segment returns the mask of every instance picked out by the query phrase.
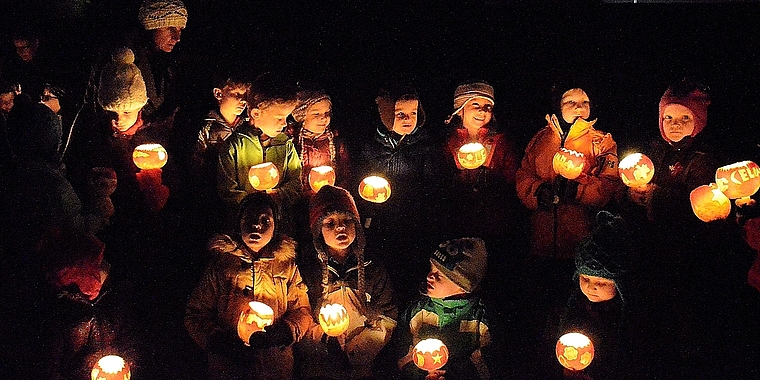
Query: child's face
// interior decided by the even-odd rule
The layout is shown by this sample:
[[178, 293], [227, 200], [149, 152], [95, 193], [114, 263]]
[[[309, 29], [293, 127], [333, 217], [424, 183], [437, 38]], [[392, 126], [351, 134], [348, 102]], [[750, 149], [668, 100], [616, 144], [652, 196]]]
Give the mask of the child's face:
[[601, 277], [580, 274], [579, 277], [580, 288], [583, 294], [592, 302], [602, 302], [610, 300], [615, 297], [616, 293], [615, 281]]
[[405, 135], [411, 133], [415, 128], [417, 124], [417, 112], [419, 101], [417, 100], [400, 100], [396, 102], [394, 110], [394, 118], [393, 131], [401, 135]]
[[680, 104], [668, 104], [663, 111], [663, 118], [662, 123], [665, 136], [671, 141], [676, 142], [681, 141], [684, 137], [692, 135], [695, 125], [694, 115], [690, 109]]
[[431, 269], [427, 276], [427, 295], [432, 298], [437, 298], [441, 299], [452, 296], [466, 293], [463, 289], [447, 277], [431, 262]]
[[4, 93], [0, 94], [0, 111], [2, 111], [6, 113], [10, 112], [14, 105], [15, 94], [12, 92], [7, 92], [9, 93]]
[[134, 126], [138, 119], [140, 112], [142, 108], [132, 111], [123, 111], [115, 112], [117, 116], [116, 120], [112, 120], [112, 125], [119, 131], [123, 132]]
[[240, 222], [241, 238], [248, 248], [254, 252], [258, 252], [271, 241], [273, 236], [275, 227], [273, 213], [270, 207], [262, 206], [245, 212]]
[[280, 134], [286, 126], [287, 122], [286, 120], [295, 107], [295, 103], [275, 103], [262, 108], [255, 108], [251, 109], [250, 114], [254, 126], [258, 128], [269, 137], [273, 138]]
[[354, 241], [356, 237], [356, 227], [353, 218], [347, 215], [339, 213], [333, 213], [324, 218], [322, 224], [322, 235], [327, 246], [333, 249], [342, 251], [348, 248]]
[[331, 103], [327, 100], [323, 100], [314, 104], [309, 107], [305, 116], [304, 115], [303, 128], [304, 128], [314, 133], [319, 134], [325, 131], [330, 124], [331, 120]]
[[243, 112], [247, 104], [245, 96], [246, 94], [246, 88], [243, 86], [232, 87], [230, 86], [226, 86], [222, 89], [214, 88], [214, 95], [219, 104], [220, 114], [225, 115], [230, 114], [239, 115]]
[[563, 94], [561, 101], [561, 111], [563, 119], [570, 124], [574, 123], [577, 118], [588, 119], [590, 115], [590, 100], [587, 94], [581, 89], [577, 88], [569, 90]]
[[465, 128], [470, 129], [478, 129], [483, 127], [491, 121], [493, 110], [493, 105], [489, 100], [482, 98], [475, 98], [466, 104], [460, 113]]

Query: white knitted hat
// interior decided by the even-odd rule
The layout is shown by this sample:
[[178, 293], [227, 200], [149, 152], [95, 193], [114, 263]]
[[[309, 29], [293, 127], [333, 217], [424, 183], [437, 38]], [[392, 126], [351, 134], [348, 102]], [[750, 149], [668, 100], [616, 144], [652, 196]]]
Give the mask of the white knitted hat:
[[123, 48], [112, 54], [112, 61], [105, 66], [101, 74], [98, 90], [98, 100], [102, 107], [107, 110], [117, 112], [125, 112], [138, 110], [144, 106], [148, 100], [145, 83], [140, 71], [134, 63], [134, 53], [129, 48]]
[[152, 30], [164, 27], [172, 27], [185, 28], [187, 22], [188, 16], [187, 10], [184, 4], [179, 0], [145, 0], [140, 7], [138, 14], [138, 18], [145, 30]]

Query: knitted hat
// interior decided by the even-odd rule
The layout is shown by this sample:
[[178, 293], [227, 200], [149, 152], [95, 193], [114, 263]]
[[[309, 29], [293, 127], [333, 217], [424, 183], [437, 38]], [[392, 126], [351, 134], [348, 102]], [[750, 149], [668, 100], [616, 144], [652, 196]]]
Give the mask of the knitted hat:
[[468, 293], [474, 292], [485, 275], [487, 267], [487, 254], [485, 244], [483, 240], [478, 238], [462, 238], [445, 242], [439, 245], [439, 248], [431, 255], [431, 262], [435, 265], [438, 270]]
[[703, 130], [707, 122], [707, 109], [711, 102], [710, 96], [700, 88], [697, 84], [684, 81], [668, 88], [662, 97], [659, 104], [659, 127], [661, 135], [666, 141], [670, 141], [665, 135], [663, 127], [663, 113], [667, 105], [672, 104], [679, 104], [688, 108], [694, 114], [694, 129], [690, 136], [694, 137]]
[[93, 235], [78, 231], [65, 230], [53, 228], [46, 235], [38, 246], [38, 250], [47, 254], [49, 258], [47, 263], [50, 282], [58, 289], [74, 285], [92, 300], [99, 294], [102, 283], [100, 279], [101, 266], [105, 247], [103, 243]]
[[495, 103], [494, 88], [489, 84], [485, 82], [472, 82], [462, 84], [457, 87], [454, 94], [454, 104], [453, 106], [456, 111], [454, 113], [458, 112], [469, 101], [476, 98], [485, 98], [493, 104]]
[[115, 52], [112, 57], [112, 62], [108, 63], [101, 73], [100, 81], [98, 89], [98, 100], [102, 107], [107, 110], [117, 112], [123, 112], [136, 111], [142, 108], [148, 101], [145, 82], [139, 69], [134, 63], [135, 56], [131, 49], [123, 48]]
[[332, 108], [331, 98], [323, 91], [302, 91], [297, 94], [298, 98], [298, 102], [296, 108], [292, 111], [292, 115], [296, 122], [301, 123], [303, 122], [309, 107], [323, 100], [327, 100], [330, 104]]
[[152, 30], [164, 27], [172, 27], [185, 28], [187, 22], [188, 16], [187, 10], [181, 0], [145, 0], [140, 7], [138, 14], [138, 19], [143, 26], [145, 30]]
[[575, 261], [577, 274], [599, 277], [614, 281], [619, 294], [621, 289], [620, 281], [625, 272], [625, 262], [630, 253], [631, 248], [630, 235], [623, 219], [606, 211], [600, 211], [595, 218], [597, 227], [580, 243], [576, 251]]
[[[395, 109], [396, 103], [400, 100], [419, 100], [419, 96], [415, 90], [410, 88], [402, 87], [386, 91], [387, 90], [381, 90], [375, 101], [378, 106], [378, 109], [382, 123], [388, 130], [392, 130], [395, 118]], [[416, 128], [423, 126], [425, 121], [425, 114], [421, 102], [419, 102], [417, 112], [417, 124]]]

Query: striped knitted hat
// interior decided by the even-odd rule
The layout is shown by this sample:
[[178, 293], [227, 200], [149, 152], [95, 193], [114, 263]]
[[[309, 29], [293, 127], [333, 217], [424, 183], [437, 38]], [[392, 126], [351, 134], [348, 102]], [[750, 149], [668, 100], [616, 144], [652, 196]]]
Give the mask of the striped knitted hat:
[[332, 105], [331, 99], [325, 92], [321, 91], [308, 91], [302, 91], [298, 93], [298, 103], [294, 110], [292, 111], [292, 115], [296, 122], [300, 123], [304, 121], [308, 108], [317, 103], [323, 100], [327, 100]]
[[145, 30], [153, 30], [165, 27], [172, 27], [185, 28], [188, 17], [187, 9], [181, 0], [145, 0], [140, 7], [138, 14], [138, 19], [143, 26]]
[[468, 293], [475, 291], [486, 273], [487, 267], [487, 253], [484, 241], [478, 238], [463, 238], [443, 242], [439, 247], [431, 256], [431, 263], [448, 278]]

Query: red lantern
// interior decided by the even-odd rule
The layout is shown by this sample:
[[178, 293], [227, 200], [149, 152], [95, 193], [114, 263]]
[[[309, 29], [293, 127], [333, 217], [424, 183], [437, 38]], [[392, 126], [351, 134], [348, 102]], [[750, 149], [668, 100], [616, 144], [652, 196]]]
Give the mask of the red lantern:
[[136, 147], [133, 152], [133, 163], [139, 168], [144, 170], [159, 169], [165, 165], [168, 159], [168, 155], [167, 152], [163, 146], [159, 144], [143, 144]]
[[567, 369], [578, 371], [585, 369], [591, 362], [594, 356], [594, 346], [590, 339], [581, 333], [568, 333], [560, 337], [556, 345], [556, 355], [559, 362]]
[[239, 337], [247, 344], [252, 333], [264, 331], [265, 327], [270, 326], [274, 320], [274, 313], [271, 307], [261, 302], [256, 301], [248, 302], [248, 308], [242, 311], [238, 319], [237, 329]]
[[308, 181], [311, 188], [315, 193], [319, 191], [320, 188], [326, 185], [334, 185], [336, 180], [336, 175], [334, 169], [330, 166], [319, 166], [311, 168], [308, 178]]
[[485, 163], [487, 154], [485, 147], [480, 143], [474, 142], [466, 144], [459, 148], [457, 154], [457, 158], [461, 166], [466, 169], [476, 169]]
[[730, 199], [737, 199], [737, 205], [741, 206], [752, 202], [749, 197], [757, 192], [760, 187], [760, 167], [755, 163], [751, 161], [743, 161], [718, 168], [716, 172], [716, 183], [719, 189]]
[[119, 356], [115, 355], [107, 355], [98, 360], [98, 361], [91, 371], [91, 380], [129, 380], [131, 377], [131, 370], [125, 360]]
[[699, 219], [705, 222], [709, 222], [727, 218], [731, 209], [730, 199], [724, 193], [720, 191], [715, 183], [700, 186], [690, 192], [690, 199], [693, 212]]
[[561, 148], [554, 156], [552, 162], [553, 168], [556, 173], [570, 180], [576, 179], [582, 173], [585, 163], [584, 153], [582, 153], [564, 148]]
[[343, 305], [335, 303], [336, 304], [327, 304], [320, 309], [319, 318], [319, 323], [325, 333], [329, 336], [337, 337], [344, 333], [349, 328], [349, 317], [347, 311]]
[[257, 190], [263, 191], [272, 189], [279, 183], [280, 175], [276, 166], [271, 162], [267, 162], [252, 166], [249, 170], [249, 180], [251, 185]]
[[381, 203], [385, 202], [391, 196], [391, 187], [387, 180], [378, 176], [370, 176], [363, 179], [359, 186], [359, 193], [362, 198], [370, 202]]
[[431, 338], [420, 341], [413, 349], [413, 360], [416, 366], [428, 372], [437, 370], [444, 366], [448, 362], [449, 352], [447, 347], [443, 342], [438, 339]]
[[643, 186], [649, 183], [653, 177], [654, 173], [654, 164], [646, 155], [639, 153], [634, 153], [627, 156], [618, 163], [619, 173], [622, 180], [625, 185], [633, 188]]

